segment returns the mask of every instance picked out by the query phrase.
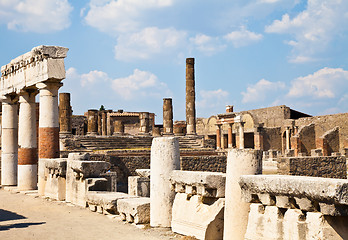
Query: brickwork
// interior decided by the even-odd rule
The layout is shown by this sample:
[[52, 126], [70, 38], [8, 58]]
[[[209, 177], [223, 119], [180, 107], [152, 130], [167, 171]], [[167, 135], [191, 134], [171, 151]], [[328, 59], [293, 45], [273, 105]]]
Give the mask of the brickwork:
[[38, 163], [38, 152], [37, 148], [19, 148], [18, 151], [18, 165], [34, 165]]
[[325, 156], [323, 157], [298, 157], [280, 158], [276, 161], [278, 161], [278, 173], [282, 175], [312, 176], [316, 177], [337, 178], [346, 179], [347, 175], [346, 158], [341, 156]]
[[300, 138], [301, 142], [301, 152], [304, 153], [309, 156], [311, 151], [311, 149], [315, 149], [316, 148], [315, 137], [316, 133], [315, 132], [315, 124], [311, 124], [304, 126], [299, 129], [299, 133], [298, 134]]
[[59, 158], [59, 128], [39, 128], [39, 158]]
[[264, 128], [263, 131], [263, 143], [264, 151], [272, 150], [276, 150], [281, 151], [282, 149], [281, 129], [280, 127], [275, 127], [277, 128]]
[[184, 156], [180, 158], [180, 160], [181, 170], [192, 171], [199, 171], [218, 172], [222, 172], [226, 173], [226, 161], [227, 157], [225, 156]]

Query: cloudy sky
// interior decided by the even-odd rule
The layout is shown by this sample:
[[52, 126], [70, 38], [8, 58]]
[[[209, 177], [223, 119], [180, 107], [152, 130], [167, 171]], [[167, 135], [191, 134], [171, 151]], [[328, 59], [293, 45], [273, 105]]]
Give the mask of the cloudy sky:
[[236, 111], [286, 104], [296, 110], [315, 115], [348, 112], [348, 0], [196, 0], [92, 0], [88, 1], [76, 0], [0, 0], [0, 65], [5, 65], [12, 59], [39, 45], [56, 45], [70, 48], [66, 62], [67, 77], [60, 92], [71, 92], [74, 114], [81, 114], [91, 108], [99, 108], [102, 104], [108, 109], [123, 109], [127, 111], [147, 111], [156, 113], [158, 123], [162, 120], [162, 98], [173, 97], [175, 120], [185, 120], [185, 58], [195, 57], [197, 117], [205, 117], [225, 111], [225, 105], [234, 105]]

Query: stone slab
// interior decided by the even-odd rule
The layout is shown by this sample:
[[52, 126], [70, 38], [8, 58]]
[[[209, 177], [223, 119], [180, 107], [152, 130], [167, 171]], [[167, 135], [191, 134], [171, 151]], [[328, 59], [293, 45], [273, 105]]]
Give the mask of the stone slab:
[[125, 220], [130, 223], [141, 224], [149, 223], [150, 221], [150, 198], [140, 197], [136, 198], [134, 198], [122, 199], [117, 201], [117, 209], [121, 216], [123, 220]]

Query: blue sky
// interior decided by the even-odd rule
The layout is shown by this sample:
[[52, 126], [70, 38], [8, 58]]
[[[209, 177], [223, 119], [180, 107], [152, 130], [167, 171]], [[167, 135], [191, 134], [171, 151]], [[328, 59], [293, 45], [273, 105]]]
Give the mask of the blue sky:
[[196, 99], [197, 117], [207, 117], [225, 111], [225, 105], [234, 105], [235, 111], [239, 111], [285, 104], [296, 110], [315, 115], [348, 112], [348, 0], [219, 0], [215, 1], [199, 0], [98, 0], [83, 1], [73, 0], [0, 0], [0, 66], [5, 65], [12, 59], [39, 45], [56, 45], [70, 48], [65, 62], [67, 73], [61, 92], [71, 92], [72, 104], [74, 114], [81, 114], [91, 108], [99, 108], [102, 104], [108, 109], [123, 109], [127, 111], [147, 111], [156, 113], [158, 123], [162, 121], [162, 98], [173, 97], [174, 120], [185, 120], [185, 58], [195, 57], [196, 85]]

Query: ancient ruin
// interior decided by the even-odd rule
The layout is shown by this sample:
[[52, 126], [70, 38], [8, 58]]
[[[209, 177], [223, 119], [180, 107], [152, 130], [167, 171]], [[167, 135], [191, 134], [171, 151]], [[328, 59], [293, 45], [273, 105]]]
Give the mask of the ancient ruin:
[[[1, 129], [1, 184], [3, 189], [21, 192], [28, 190], [41, 197], [64, 202], [106, 215], [118, 215], [124, 222], [151, 227], [165, 227], [178, 234], [199, 239], [348, 239], [348, 183], [347, 176], [348, 136], [347, 113], [322, 116], [311, 116], [294, 110], [284, 105], [254, 110], [235, 112], [233, 105], [226, 106], [226, 112], [214, 115], [208, 118], [196, 118], [194, 58], [186, 58], [186, 121], [173, 121], [173, 104], [171, 98], [163, 98], [163, 124], [155, 124], [155, 114], [148, 111], [139, 112], [87, 109], [83, 116], [73, 115], [70, 93], [57, 93], [65, 76], [64, 62], [68, 49], [54, 46], [40, 46], [2, 66], [0, 91], [2, 102]], [[34, 102], [36, 94], [40, 94], [39, 103]]]

